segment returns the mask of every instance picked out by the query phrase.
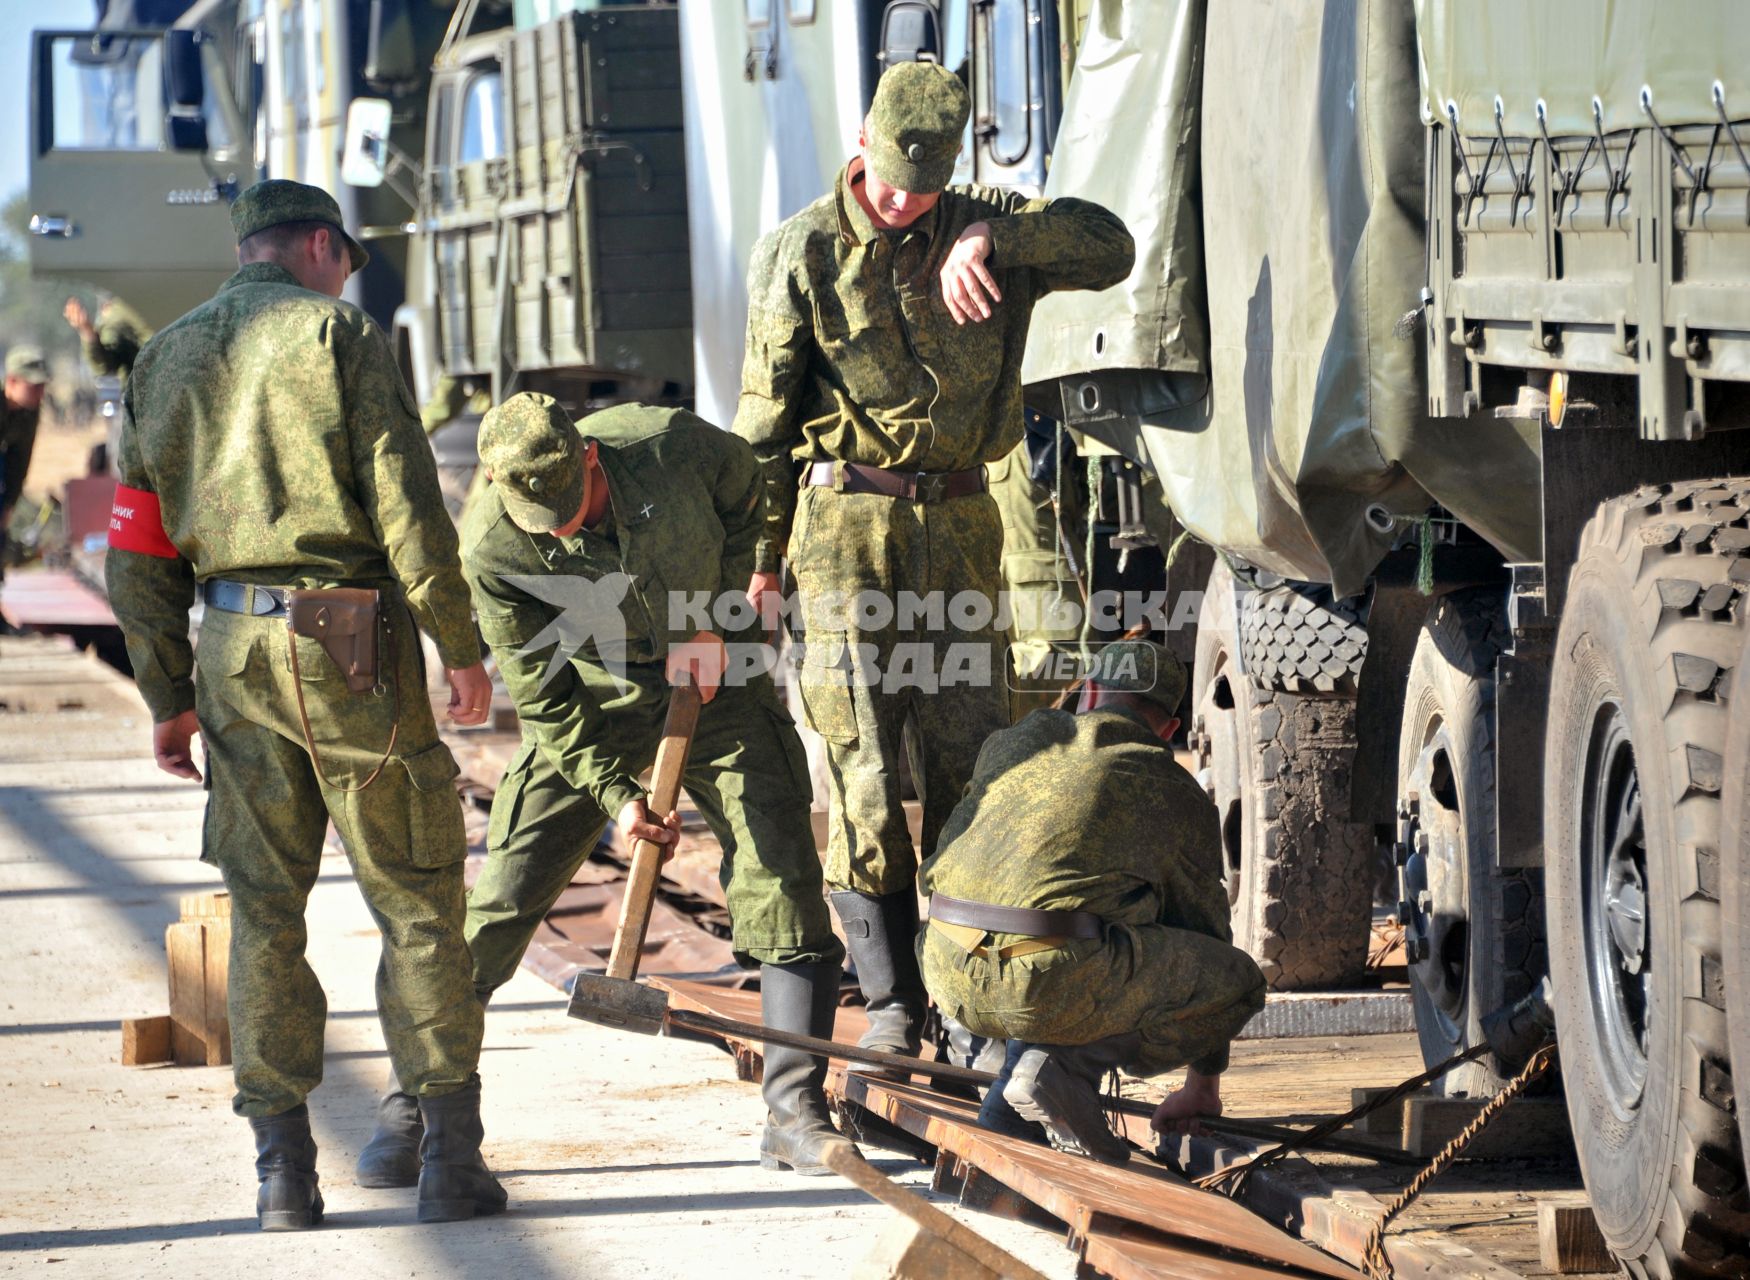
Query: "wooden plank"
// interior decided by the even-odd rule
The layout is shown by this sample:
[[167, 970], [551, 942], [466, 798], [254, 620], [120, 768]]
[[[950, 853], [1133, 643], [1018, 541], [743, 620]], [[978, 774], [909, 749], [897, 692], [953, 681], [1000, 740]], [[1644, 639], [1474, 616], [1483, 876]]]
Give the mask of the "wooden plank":
[[[1464, 1149], [1464, 1158], [1574, 1158], [1574, 1147], [1565, 1101], [1555, 1098], [1522, 1096], [1509, 1104], [1504, 1114], [1479, 1133]], [[1484, 1099], [1446, 1098], [1416, 1094], [1404, 1100], [1401, 1129], [1403, 1149], [1416, 1156], [1432, 1158], [1473, 1121], [1485, 1103]]]
[[229, 919], [231, 914], [231, 901], [227, 891], [182, 895], [179, 901], [180, 921], [189, 922], [211, 918]]
[[1617, 1271], [1617, 1264], [1597, 1225], [1592, 1209], [1586, 1204], [1567, 1204], [1545, 1201], [1538, 1204], [1538, 1230], [1541, 1262], [1546, 1270], [1563, 1275]]
[[1114, 1280], [1281, 1280], [1283, 1271], [1240, 1259], [1191, 1250], [1178, 1243], [1163, 1240], [1126, 1225], [1115, 1225], [1091, 1231], [1083, 1238], [1082, 1261], [1085, 1267]]
[[206, 917], [201, 923], [204, 934], [204, 1010], [202, 1034], [206, 1052], [205, 1063], [209, 1066], [226, 1066], [231, 1064], [232, 1058], [228, 1018], [228, 966], [231, 932], [228, 895], [215, 895], [225, 899], [225, 914]]
[[178, 1065], [206, 1065], [207, 1055], [205, 1034], [206, 1006], [205, 981], [205, 931], [199, 922], [176, 922], [166, 928], [166, 946], [168, 959], [172, 1057]]
[[999, 1273], [983, 1265], [945, 1240], [928, 1232], [922, 1225], [899, 1214], [891, 1220], [881, 1234], [873, 1251], [851, 1269], [851, 1280], [1001, 1280]]
[[122, 1066], [136, 1066], [170, 1062], [172, 1058], [171, 1037], [172, 1020], [167, 1015], [124, 1019], [122, 1025]]

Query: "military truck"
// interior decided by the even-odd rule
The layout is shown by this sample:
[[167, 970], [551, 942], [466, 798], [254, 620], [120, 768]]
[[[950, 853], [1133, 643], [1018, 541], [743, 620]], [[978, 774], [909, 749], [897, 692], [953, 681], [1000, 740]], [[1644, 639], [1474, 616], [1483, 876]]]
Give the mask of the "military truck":
[[[197, 0], [170, 27], [57, 29], [33, 31], [30, 141], [31, 263], [33, 275], [73, 277], [117, 293], [156, 328], [209, 297], [236, 266], [228, 205], [240, 190], [262, 177], [288, 177], [320, 184], [335, 193], [351, 226], [405, 222], [406, 200], [392, 189], [349, 188], [339, 181], [343, 121], [353, 97], [380, 93], [390, 110], [389, 142], [415, 150], [423, 136], [427, 69], [450, 17], [448, 7], [419, 0]], [[347, 295], [387, 325], [405, 293], [405, 241], [391, 238], [372, 246], [372, 263], [348, 284]]]
[[[1724, 0], [1523, 6], [1484, 0], [1345, 0], [1294, 6], [1260, 0], [1094, 0], [1047, 189], [1097, 198], [1123, 214], [1145, 243], [1134, 277], [1102, 296], [1061, 295], [1042, 305], [1024, 375], [1036, 402], [1151, 469], [1177, 519], [1220, 552], [1199, 612], [1190, 741], [1222, 816], [1237, 934], [1281, 987], [1353, 977], [1364, 959], [1378, 848], [1389, 853], [1424, 1053], [1432, 1064], [1478, 1041], [1478, 1018], [1552, 973], [1567, 1105], [1597, 1219], [1612, 1248], [1636, 1275], [1750, 1274], [1742, 1105], [1732, 1085], [1750, 1075], [1750, 716], [1730, 713], [1744, 680], [1750, 587], [1750, 25]], [[1482, 1061], [1447, 1078], [1456, 1092], [1490, 1090], [1502, 1064]]]

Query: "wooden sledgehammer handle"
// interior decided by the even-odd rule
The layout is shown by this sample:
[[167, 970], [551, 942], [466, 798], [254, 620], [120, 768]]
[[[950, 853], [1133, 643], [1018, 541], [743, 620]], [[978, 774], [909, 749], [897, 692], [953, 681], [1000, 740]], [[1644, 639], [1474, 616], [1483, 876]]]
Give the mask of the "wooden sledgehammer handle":
[[[636, 977], [640, 955], [650, 922], [663, 856], [663, 845], [641, 838], [634, 842], [631, 867], [623, 895], [622, 908], [606, 973], [609, 978], [630, 980]], [[663, 733], [654, 762], [649, 808], [654, 821], [659, 822], [676, 807], [701, 707], [700, 692], [685, 674], [671, 692]]]

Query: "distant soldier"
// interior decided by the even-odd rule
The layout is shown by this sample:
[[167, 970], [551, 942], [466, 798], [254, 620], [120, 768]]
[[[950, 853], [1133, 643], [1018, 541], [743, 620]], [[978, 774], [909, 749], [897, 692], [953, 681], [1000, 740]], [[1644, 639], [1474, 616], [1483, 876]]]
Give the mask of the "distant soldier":
[[[758, 242], [749, 267], [749, 334], [735, 431], [753, 444], [766, 478], [767, 514], [748, 593], [760, 607], [777, 593], [779, 558], [787, 555], [798, 582], [808, 637], [802, 693], [810, 725], [826, 740], [834, 796], [826, 874], [870, 1013], [864, 1046], [915, 1055], [919, 1048], [926, 1002], [914, 955], [916, 855], [900, 801], [902, 738], [909, 718], [918, 737], [923, 853], [931, 852], [985, 737], [1009, 723], [995, 609], [1001, 586], [1002, 525], [982, 468], [1012, 452], [1023, 432], [1020, 369], [1033, 304], [1052, 289], [1102, 289], [1123, 279], [1133, 263], [1134, 244], [1118, 218], [1088, 202], [1031, 200], [987, 187], [947, 187], [970, 113], [967, 90], [955, 76], [933, 63], [903, 63], [884, 73], [862, 132], [860, 152], [840, 173], [834, 190]], [[907, 594], [937, 609], [903, 611], [888, 625], [860, 626], [829, 602], [865, 592], [902, 606]], [[927, 656], [933, 669], [884, 688], [896, 652]], [[876, 680], [843, 678], [852, 653], [872, 656]]]
[[430, 396], [421, 409], [421, 424], [428, 435], [433, 435], [461, 417], [483, 415], [491, 406], [490, 393], [484, 385], [472, 379], [459, 378], [446, 373], [438, 376]]
[[[250, 1119], [257, 1142], [258, 1216], [264, 1230], [311, 1226], [323, 1216], [306, 1097], [322, 1078], [325, 996], [305, 957], [305, 901], [317, 878], [327, 824], [334, 823], [383, 939], [376, 989], [390, 1061], [423, 1112], [426, 1135], [417, 1200], [420, 1221], [445, 1221], [502, 1210], [506, 1195], [482, 1162], [478, 1058], [483, 1027], [463, 934], [465, 841], [452, 755], [439, 739], [424, 685], [418, 627], [435, 640], [451, 689], [450, 718], [465, 725], [484, 721], [491, 695], [429, 447], [382, 330], [338, 295], [367, 254], [344, 232], [335, 200], [317, 188], [275, 179], [246, 190], [231, 209], [241, 266], [216, 295], [147, 342], [130, 378], [106, 580], [141, 691], [154, 719], [154, 753], [163, 770], [198, 781], [189, 743], [197, 729], [205, 745], [209, 789], [202, 858], [219, 866], [232, 899], [229, 1007], [238, 1113]], [[188, 612], [198, 591], [206, 605], [196, 654], [188, 642]]]
[[67, 323], [80, 337], [86, 362], [97, 376], [113, 376], [125, 383], [142, 348], [152, 335], [150, 327], [134, 312], [118, 299], [110, 298], [101, 303], [95, 323], [79, 298], [69, 298], [62, 313]]
[[[43, 352], [35, 346], [17, 345], [8, 350], [5, 361], [4, 398], [0, 406], [0, 547], [4, 546], [5, 536], [14, 509], [22, 493], [35, 445], [41, 408], [50, 376]], [[0, 555], [0, 578], [4, 578], [4, 558]]]
[[[672, 844], [679, 818], [650, 812], [638, 776], [654, 762], [674, 681], [683, 671], [698, 683], [704, 701], [683, 782], [722, 847], [721, 871], [737, 960], [760, 966], [762, 1015], [767, 1026], [830, 1038], [844, 949], [831, 930], [809, 814], [810, 782], [801, 742], [768, 674], [745, 670], [723, 682], [728, 640], [748, 657], [762, 653], [760, 629], [741, 596], [763, 520], [759, 471], [748, 445], [683, 410], [626, 404], [573, 423], [550, 396], [521, 393], [486, 414], [480, 433], [481, 464], [491, 479], [463, 524], [462, 552], [481, 627], [517, 707], [524, 739], [493, 800], [486, 865], [470, 894], [467, 932], [481, 1001], [512, 976], [538, 925], [592, 850], [611, 816], [624, 836]], [[823, 1090], [826, 1061], [773, 1045], [765, 1056], [763, 1091], [769, 1113], [761, 1144], [762, 1165], [821, 1175], [824, 1144], [837, 1140]], [[360, 1171], [384, 1174], [405, 1161], [418, 1137], [416, 1115], [392, 1094]], [[725, 596], [740, 599], [747, 617], [738, 629], [676, 608], [690, 598], [703, 611]]]
[[1119, 1164], [1128, 1158], [1128, 1146], [1107, 1128], [1099, 1099], [1099, 1080], [1112, 1068], [1151, 1076], [1189, 1064], [1184, 1086], [1159, 1104], [1152, 1123], [1161, 1130], [1220, 1112], [1219, 1076], [1227, 1068], [1230, 1040], [1264, 1004], [1264, 980], [1255, 962], [1232, 946], [1217, 813], [1207, 796], [1167, 749], [1185, 684], [1183, 668], [1160, 645], [1124, 640], [1104, 648], [1077, 713], [1042, 709], [986, 742], [965, 798], [948, 821], [939, 851], [920, 870], [931, 896], [922, 960], [927, 987], [940, 1009], [978, 1035], [1008, 1041], [1004, 1066], [980, 1113], [987, 1128], [1032, 1138], [1041, 1124], [1055, 1146]]

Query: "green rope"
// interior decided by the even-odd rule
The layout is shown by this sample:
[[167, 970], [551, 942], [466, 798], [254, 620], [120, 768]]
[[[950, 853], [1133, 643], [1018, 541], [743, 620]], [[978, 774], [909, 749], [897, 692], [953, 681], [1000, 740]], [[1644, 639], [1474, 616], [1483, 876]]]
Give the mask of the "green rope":
[[1434, 592], [1434, 549], [1435, 541], [1432, 517], [1425, 514], [1420, 518], [1418, 527], [1419, 557], [1416, 582], [1419, 593], [1424, 597], [1431, 597]]
[[1183, 529], [1170, 545], [1165, 560], [1164, 570], [1170, 572], [1183, 547], [1192, 536], [1189, 529]]

